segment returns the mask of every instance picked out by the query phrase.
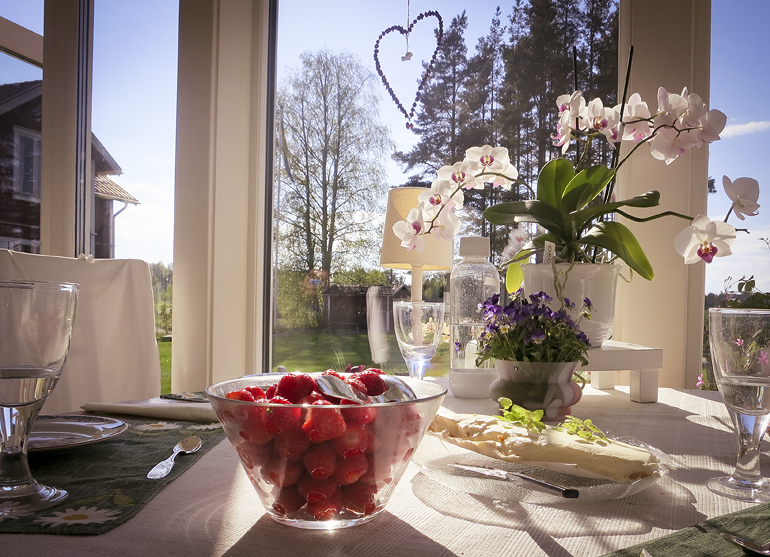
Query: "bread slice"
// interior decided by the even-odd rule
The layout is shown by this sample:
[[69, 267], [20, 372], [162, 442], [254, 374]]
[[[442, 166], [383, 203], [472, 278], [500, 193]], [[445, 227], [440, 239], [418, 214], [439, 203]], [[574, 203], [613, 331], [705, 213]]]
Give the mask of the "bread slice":
[[490, 457], [513, 463], [529, 465], [581, 477], [612, 480], [618, 482], [629, 482], [659, 475], [658, 458], [648, 450], [612, 439], [588, 441], [550, 426], [539, 432], [490, 416], [471, 414], [456, 414], [442, 407], [434, 418], [428, 433], [437, 436], [445, 441]]

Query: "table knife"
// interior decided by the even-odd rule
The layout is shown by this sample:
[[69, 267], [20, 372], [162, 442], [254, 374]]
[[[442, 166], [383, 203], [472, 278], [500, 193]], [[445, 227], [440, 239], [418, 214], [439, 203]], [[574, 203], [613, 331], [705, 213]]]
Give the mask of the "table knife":
[[500, 479], [511, 481], [527, 487], [537, 486], [543, 491], [557, 494], [565, 498], [579, 498], [579, 490], [567, 487], [516, 472], [510, 472], [499, 469], [494, 469], [481, 467], [456, 464], [449, 464], [449, 466], [484, 475]]

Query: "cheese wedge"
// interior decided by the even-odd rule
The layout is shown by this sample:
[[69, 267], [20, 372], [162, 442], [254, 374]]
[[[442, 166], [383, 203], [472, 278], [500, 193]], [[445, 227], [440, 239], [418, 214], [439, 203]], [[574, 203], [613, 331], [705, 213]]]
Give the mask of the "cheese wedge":
[[588, 441], [549, 426], [539, 432], [490, 416], [471, 414], [456, 414], [441, 407], [433, 420], [428, 433], [439, 437], [445, 441], [490, 457], [509, 462], [528, 465], [582, 477], [612, 480], [618, 482], [629, 482], [659, 475], [658, 460], [650, 451], [615, 440], [600, 440]]

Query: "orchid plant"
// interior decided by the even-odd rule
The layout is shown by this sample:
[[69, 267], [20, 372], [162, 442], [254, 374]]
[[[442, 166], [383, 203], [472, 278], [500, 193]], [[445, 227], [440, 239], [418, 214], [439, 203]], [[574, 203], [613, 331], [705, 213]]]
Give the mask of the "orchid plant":
[[[410, 211], [406, 220], [394, 224], [393, 231], [406, 249], [421, 251], [424, 246], [424, 235], [432, 233], [450, 241], [459, 229], [459, 220], [454, 211], [463, 206], [463, 190], [482, 189], [487, 185], [508, 189], [514, 184], [525, 185], [533, 199], [499, 203], [484, 211], [484, 217], [495, 225], [515, 225], [522, 222], [539, 224], [538, 234], [513, 254], [509, 253], [507, 285], [509, 291], [515, 291], [521, 283], [520, 264], [550, 243], [555, 247], [555, 262], [609, 262], [618, 258], [647, 280], [653, 280], [653, 269], [635, 236], [624, 224], [615, 221], [614, 216], [619, 215], [636, 222], [644, 222], [667, 216], [675, 216], [693, 222], [674, 242], [687, 263], [730, 254], [729, 246], [735, 236], [735, 229], [725, 222], [712, 222], [702, 214], [694, 218], [671, 210], [640, 218], [626, 210], [659, 206], [660, 194], [653, 190], [626, 200], [614, 201], [614, 190], [617, 171], [642, 145], [649, 144], [651, 155], [669, 165], [687, 150], [717, 141], [726, 123], [726, 116], [718, 110], [709, 110], [700, 97], [685, 88], [681, 94], [670, 93], [661, 87], [657, 95], [657, 110], [653, 113], [637, 92], [616, 107], [605, 107], [599, 97], [587, 102], [580, 91], [558, 97], [559, 120], [553, 142], [565, 156], [573, 148], [575, 163], [566, 158], [556, 158], [545, 164], [538, 175], [536, 192], [518, 177], [518, 171], [510, 162], [507, 148], [487, 146], [469, 148], [462, 162], [440, 168], [430, 188], [419, 195], [419, 206]], [[755, 179], [741, 177], [732, 183], [726, 176], [723, 181], [727, 195], [733, 200], [732, 212], [739, 218], [756, 213], [759, 187]], [[596, 141], [607, 141], [614, 151], [611, 166], [590, 165]], [[621, 158], [621, 143], [631, 143], [631, 149]]]

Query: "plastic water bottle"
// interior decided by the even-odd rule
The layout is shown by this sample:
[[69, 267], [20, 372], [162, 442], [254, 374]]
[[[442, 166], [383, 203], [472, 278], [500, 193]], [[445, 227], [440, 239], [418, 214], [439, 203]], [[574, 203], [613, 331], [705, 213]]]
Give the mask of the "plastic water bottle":
[[449, 378], [453, 395], [460, 398], [489, 398], [489, 385], [498, 377], [491, 361], [484, 362], [480, 368], [476, 366], [477, 348], [476, 340], [484, 328], [482, 315], [478, 310], [478, 305], [494, 295], [500, 293], [500, 276], [494, 265], [487, 260], [490, 255], [490, 241], [488, 237], [471, 236], [461, 238], [459, 252], [463, 259], [453, 269], [450, 276], [450, 333], [451, 337]]

